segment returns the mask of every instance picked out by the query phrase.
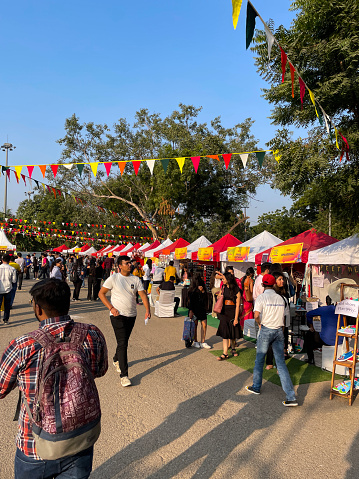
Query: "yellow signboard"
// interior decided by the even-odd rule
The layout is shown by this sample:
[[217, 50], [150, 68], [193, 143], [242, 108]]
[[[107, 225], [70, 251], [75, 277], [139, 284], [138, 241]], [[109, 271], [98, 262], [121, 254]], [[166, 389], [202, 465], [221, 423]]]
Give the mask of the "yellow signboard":
[[292, 244], [273, 247], [270, 254], [269, 262], [274, 263], [296, 263], [301, 262], [302, 257], [302, 253], [303, 243], [298, 243], [296, 244]]
[[203, 261], [213, 261], [213, 247], [208, 247], [206, 248], [199, 248], [198, 253], [198, 260]]
[[187, 247], [182, 247], [184, 248], [176, 248], [175, 251], [175, 258], [178, 260], [182, 259], [186, 259], [187, 257]]
[[228, 261], [235, 262], [248, 262], [248, 258], [250, 250], [250, 247], [243, 247], [239, 246], [237, 247], [231, 247], [227, 248], [227, 257]]

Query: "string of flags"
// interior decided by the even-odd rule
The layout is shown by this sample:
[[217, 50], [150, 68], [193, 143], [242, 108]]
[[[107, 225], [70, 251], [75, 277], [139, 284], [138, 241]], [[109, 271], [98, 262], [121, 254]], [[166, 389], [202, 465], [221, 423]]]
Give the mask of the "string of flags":
[[53, 194], [55, 198], [61, 198], [65, 199], [69, 197], [73, 198], [77, 204], [79, 204], [84, 207], [84, 206], [88, 206], [93, 208], [97, 208], [99, 212], [102, 212], [108, 214], [112, 214], [116, 218], [122, 218], [128, 222], [133, 222], [140, 223], [145, 226], [149, 230], [148, 224], [157, 229], [163, 229], [162, 227], [151, 222], [137, 219], [133, 221], [126, 216], [113, 211], [98, 205], [91, 205], [88, 201], [84, 200], [79, 197], [59, 189], [51, 186], [40, 181], [34, 179], [29, 176], [23, 174], [11, 169], [11, 167], [1, 166], [1, 174], [5, 173], [10, 183], [10, 172], [14, 173], [15, 178], [18, 184], [19, 184], [21, 178], [27, 187], [26, 179], [28, 179], [31, 188], [33, 187], [32, 182], [33, 180], [40, 191], [42, 186], [46, 194], [48, 192]]
[[[248, 0], [247, 4], [246, 27], [246, 49], [248, 49], [253, 38], [255, 28], [256, 16], [262, 21], [267, 39], [268, 51], [268, 58], [270, 61], [271, 51], [274, 43], [279, 47], [281, 56], [282, 83], [284, 83], [288, 62], [290, 72], [292, 87], [292, 98], [295, 97], [294, 83], [295, 75], [298, 77], [301, 106], [303, 108], [305, 94], [308, 90], [309, 97], [314, 107], [316, 115], [321, 126], [323, 126], [323, 119], [328, 134], [332, 137], [332, 128], [334, 129], [335, 135], [335, 143], [338, 150], [341, 150], [340, 162], [345, 154], [348, 161], [349, 159], [349, 145], [347, 140], [335, 125], [332, 118], [327, 114], [322, 106], [315, 96], [313, 92], [304, 81], [297, 69], [290, 60], [287, 54], [272, 33], [269, 27], [254, 7], [252, 3]], [[234, 29], [236, 29], [242, 4], [242, 0], [232, 0], [232, 18]], [[339, 145], [339, 134], [342, 141], [341, 148]]]
[[33, 172], [35, 167], [39, 167], [44, 179], [49, 166], [55, 179], [60, 165], [68, 170], [72, 170], [76, 168], [81, 177], [84, 170], [85, 166], [89, 166], [95, 178], [96, 177], [99, 165], [104, 165], [107, 176], [107, 178], [110, 174], [112, 166], [118, 165], [122, 177], [127, 164], [132, 164], [134, 171], [137, 176], [141, 164], [146, 163], [153, 176], [154, 166], [156, 161], [160, 161], [166, 174], [170, 160], [176, 160], [179, 168], [182, 174], [185, 161], [190, 159], [196, 173], [197, 173], [201, 159], [208, 158], [219, 161], [223, 160], [227, 170], [233, 156], [239, 155], [245, 169], [250, 154], [255, 154], [261, 168], [262, 166], [266, 152], [272, 152], [276, 158], [276, 151], [272, 150], [255, 150], [246, 152], [225, 153], [221, 154], [186, 157], [164, 158], [136, 160], [97, 162], [58, 163], [54, 164], [53, 163], [37, 165], [17, 165], [6, 167], [2, 166], [2, 173], [7, 173], [8, 168], [14, 168], [17, 179], [23, 176], [22, 171], [25, 167], [28, 172], [28, 178], [32, 179]]

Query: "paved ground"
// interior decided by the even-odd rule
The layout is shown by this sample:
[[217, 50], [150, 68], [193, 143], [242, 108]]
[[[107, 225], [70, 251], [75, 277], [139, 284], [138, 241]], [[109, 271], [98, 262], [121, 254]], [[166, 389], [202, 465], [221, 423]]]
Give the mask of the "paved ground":
[[[329, 383], [302, 385], [296, 388], [300, 404], [299, 408], [284, 408], [281, 403], [284, 398], [281, 388], [271, 383], [264, 383], [261, 396], [251, 395], [244, 390], [245, 385], [251, 384], [251, 374], [225, 362], [220, 363], [206, 350], [185, 349], [180, 340], [184, 318], [166, 319], [152, 318], [148, 326], [144, 326], [144, 309], [139, 307], [138, 319], [131, 338], [129, 350], [130, 372], [134, 387], [122, 388], [119, 383], [119, 377], [112, 365], [105, 377], [97, 380], [103, 412], [102, 434], [95, 448], [93, 479], [181, 478], [291, 478], [295, 477], [318, 478], [358, 478], [359, 459], [358, 398], [350, 408], [344, 399], [329, 400]], [[0, 416], [2, 420], [0, 431], [0, 479], [11, 479], [13, 475], [13, 461], [15, 450], [16, 423], [12, 422], [17, 400], [17, 390], [0, 402]], [[37, 328], [37, 323], [30, 308], [28, 290], [33, 281], [24, 281], [25, 288], [17, 294], [9, 325], [0, 327], [0, 346], [1, 352], [12, 338]], [[96, 324], [104, 332], [112, 359], [115, 343], [107, 312], [100, 303], [89, 303], [84, 301], [71, 304], [71, 314], [82, 320]], [[221, 344], [213, 329], [209, 326], [208, 343], [218, 348]]]

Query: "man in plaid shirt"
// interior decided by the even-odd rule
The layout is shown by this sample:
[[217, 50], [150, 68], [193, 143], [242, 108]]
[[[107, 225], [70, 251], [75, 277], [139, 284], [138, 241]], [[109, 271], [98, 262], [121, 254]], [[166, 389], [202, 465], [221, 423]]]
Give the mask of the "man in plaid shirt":
[[[89, 477], [92, 469], [93, 446], [73, 456], [69, 456], [56, 460], [42, 460], [36, 453], [35, 443], [32, 434], [32, 426], [23, 400], [21, 404], [16, 442], [17, 448], [15, 459], [15, 479], [43, 479], [56, 477], [61, 478], [72, 479]], [[38, 370], [43, 354], [41, 346], [27, 334], [13, 340], [6, 349], [1, 359], [0, 366], [0, 399], [3, 398], [17, 386], [27, 400], [32, 413]], [[70, 289], [67, 283], [54, 279], [46, 279], [36, 284], [30, 291], [34, 313], [40, 324], [40, 328], [56, 337], [63, 338], [71, 333], [74, 322], [68, 314], [70, 303]], [[83, 345], [90, 370], [95, 378], [103, 376], [106, 372], [108, 367], [107, 346], [103, 335], [98, 327], [88, 324], [88, 334]]]

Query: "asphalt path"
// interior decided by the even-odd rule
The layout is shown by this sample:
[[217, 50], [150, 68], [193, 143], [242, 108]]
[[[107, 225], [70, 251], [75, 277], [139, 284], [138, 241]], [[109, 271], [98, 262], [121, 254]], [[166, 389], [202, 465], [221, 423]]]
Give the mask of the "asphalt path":
[[[79, 320], [97, 325], [105, 335], [109, 351], [109, 370], [105, 376], [97, 380], [102, 409], [102, 433], [95, 447], [94, 465], [91, 479], [182, 478], [291, 478], [295, 477], [318, 478], [358, 478], [359, 456], [359, 430], [358, 425], [359, 397], [350, 408], [346, 400], [339, 398], [329, 399], [329, 382], [296, 386], [300, 407], [286, 408], [281, 404], [285, 397], [281, 388], [265, 381], [260, 396], [249, 394], [244, 388], [251, 383], [252, 375], [227, 362], [220, 362], [207, 350], [186, 349], [181, 339], [184, 317], [161, 319], [153, 316], [148, 325], [144, 325], [144, 308], [139, 305], [137, 319], [129, 344], [130, 377], [134, 386], [126, 388], [121, 387], [118, 374], [112, 364], [115, 341], [108, 313], [101, 302], [86, 302], [86, 289], [81, 289], [81, 301], [72, 303], [70, 314]], [[0, 402], [0, 416], [3, 424], [0, 430], [0, 479], [12, 479], [17, 423], [12, 421], [18, 397], [16, 389]], [[24, 281], [23, 290], [18, 292], [8, 326], [0, 326], [0, 348], [2, 352], [11, 339], [38, 328], [30, 305], [28, 292], [34, 281]], [[209, 344], [219, 349], [222, 343], [214, 328], [209, 327], [207, 336]]]

